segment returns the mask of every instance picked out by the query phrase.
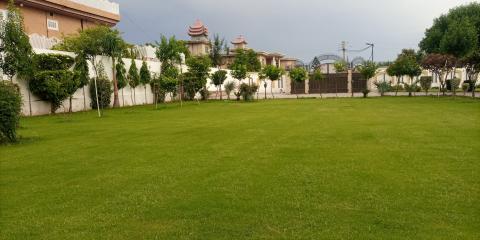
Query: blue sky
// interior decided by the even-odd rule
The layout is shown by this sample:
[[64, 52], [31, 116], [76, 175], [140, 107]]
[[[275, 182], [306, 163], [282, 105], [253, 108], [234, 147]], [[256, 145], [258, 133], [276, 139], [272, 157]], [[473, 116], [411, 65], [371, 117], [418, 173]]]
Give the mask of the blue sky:
[[[243, 0], [236, 1], [226, 0], [113, 0], [120, 4], [122, 19], [118, 27], [127, 41], [138, 44], [158, 40], [161, 34], [168, 36], [174, 35], [181, 39], [188, 39], [187, 28], [197, 19], [201, 19], [207, 26], [212, 34], [217, 33], [229, 41], [240, 34], [245, 36], [251, 48], [259, 50], [280, 52], [308, 62], [316, 55], [327, 53], [342, 54], [339, 50], [341, 41], [347, 41], [347, 47], [351, 49], [363, 49], [367, 41], [375, 43], [375, 60], [392, 60], [404, 48], [416, 48], [425, 31], [440, 14], [445, 13], [451, 8], [472, 1], [464, 0], [364, 0], [360, 1], [346, 0]], [[369, 57], [370, 52], [348, 54], [350, 59], [356, 56]]]

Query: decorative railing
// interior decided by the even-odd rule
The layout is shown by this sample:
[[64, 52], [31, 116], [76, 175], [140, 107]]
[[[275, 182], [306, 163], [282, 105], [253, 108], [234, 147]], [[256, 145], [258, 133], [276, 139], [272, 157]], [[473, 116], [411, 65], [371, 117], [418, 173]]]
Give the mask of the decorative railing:
[[106, 0], [70, 0], [70, 1], [87, 6], [98, 9], [103, 10], [103, 11], [119, 15], [120, 14], [119, 5], [120, 4], [116, 3]]

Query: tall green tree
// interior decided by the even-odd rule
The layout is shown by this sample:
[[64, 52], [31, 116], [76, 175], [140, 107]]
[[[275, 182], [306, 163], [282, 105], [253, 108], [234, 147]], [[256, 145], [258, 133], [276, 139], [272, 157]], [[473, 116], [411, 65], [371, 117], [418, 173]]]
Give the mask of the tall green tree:
[[119, 57], [116, 64], [116, 74], [117, 84], [118, 90], [121, 90], [122, 92], [122, 106], [125, 106], [124, 93], [124, 89], [128, 84], [127, 73], [123, 59], [120, 57]]
[[33, 76], [32, 59], [34, 54], [31, 46], [29, 42], [29, 37], [26, 35], [23, 22], [23, 17], [19, 10], [15, 5], [13, 0], [9, 0], [7, 10], [8, 12], [6, 21], [2, 21], [0, 24], [0, 53], [0, 67], [4, 73], [9, 77], [10, 81], [13, 81], [13, 78], [16, 74], [19, 79], [28, 80]]
[[151, 81], [151, 74], [148, 67], [147, 63], [144, 60], [140, 69], [140, 79], [139, 84], [144, 86], [145, 94], [145, 103], [147, 103], [147, 93], [146, 88], [148, 83], [149, 84]]
[[369, 92], [368, 86], [369, 82], [369, 80], [375, 76], [377, 72], [378, 67], [376, 63], [371, 61], [367, 61], [358, 67], [358, 70], [363, 77], [365, 78], [366, 82], [366, 87], [363, 91], [364, 97], [367, 97]]
[[[234, 63], [231, 68], [231, 76], [239, 81], [238, 87], [240, 87], [242, 80], [246, 78], [247, 76], [247, 69], [246, 65], [238, 63]], [[238, 91], [234, 93], [237, 97], [237, 100], [241, 99], [240, 98], [240, 89], [238, 89]]]
[[211, 50], [209, 54], [212, 64], [212, 66], [219, 68], [220, 65], [221, 67], [222, 61], [222, 54], [225, 42], [225, 39], [221, 38], [220, 37], [217, 33], [216, 35], [215, 33], [213, 41], [211, 41], [211, 46], [212, 44]]
[[[183, 71], [182, 65], [183, 58], [188, 59], [190, 54], [187, 46], [185, 41], [177, 40], [173, 35], [169, 40], [165, 36], [161, 36], [160, 42], [156, 42], [156, 54], [158, 58], [162, 64], [162, 74], [168, 70], [168, 73], [173, 73], [172, 69], [176, 68], [179, 69], [181, 74]], [[179, 83], [179, 90], [180, 102], [182, 105], [183, 89], [183, 78], [179, 78], [180, 74], [175, 74], [175, 76], [167, 76], [169, 77], [176, 77]]]
[[236, 66], [243, 65], [247, 68], [247, 72], [259, 72], [261, 69], [261, 64], [258, 58], [258, 55], [254, 50], [250, 49], [247, 50], [243, 49], [237, 49], [235, 53], [235, 58], [233, 63], [230, 67], [230, 69], [232, 69]]
[[136, 87], [140, 84], [140, 78], [136, 64], [134, 59], [131, 59], [131, 64], [129, 68], [128, 75], [128, 81], [129, 85], [133, 91], [133, 95], [132, 104], [136, 105], [136, 90], [135, 92]]
[[119, 31], [105, 26], [101, 26], [98, 30], [103, 32], [102, 43], [101, 47], [102, 49], [102, 54], [110, 57], [112, 62], [112, 78], [114, 97], [113, 107], [120, 107], [118, 88], [118, 83], [116, 71], [116, 59], [121, 58], [127, 46], [125, 42], [122, 38]]
[[211, 61], [209, 57], [201, 56], [196, 57], [192, 57], [188, 59], [186, 63], [188, 67], [188, 72], [184, 76], [184, 81], [186, 81], [185, 85], [186, 97], [191, 100], [193, 99], [196, 93], [202, 89], [206, 92], [206, 87], [208, 76], [209, 78], [209, 73], [211, 65]]
[[[99, 62], [98, 60], [99, 56], [104, 55], [106, 51], [105, 46], [106, 40], [113, 30], [107, 27], [103, 26], [96, 26], [98, 27], [87, 28], [79, 32], [79, 34], [68, 36], [64, 38], [63, 42], [53, 47], [58, 50], [70, 51], [75, 53], [79, 56], [83, 57], [90, 62], [94, 70], [95, 74], [93, 81], [95, 89], [95, 97], [96, 102], [99, 102], [98, 90], [97, 81], [99, 75], [98, 66]], [[99, 117], [101, 117], [100, 104], [96, 104], [97, 111]]]
[[222, 87], [224, 83], [224, 82], [227, 78], [227, 71], [223, 70], [218, 70], [211, 75], [211, 78], [213, 83], [217, 88], [218, 92], [220, 92], [220, 100], [222, 100]]
[[284, 73], [283, 69], [277, 67], [273, 65], [267, 65], [262, 71], [262, 72], [271, 82], [271, 92], [272, 98], [274, 97], [273, 90], [273, 86], [275, 81], [279, 80]]

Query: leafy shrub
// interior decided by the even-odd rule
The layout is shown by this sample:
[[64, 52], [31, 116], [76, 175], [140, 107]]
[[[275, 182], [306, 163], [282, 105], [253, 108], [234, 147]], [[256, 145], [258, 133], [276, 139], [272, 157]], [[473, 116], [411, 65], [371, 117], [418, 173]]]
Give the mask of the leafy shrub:
[[250, 85], [245, 83], [242, 83], [239, 88], [239, 94], [243, 99], [245, 101], [249, 101], [253, 100], [253, 97], [256, 92], [257, 92], [258, 88], [258, 86], [254, 84]]
[[391, 91], [392, 89], [391, 83], [387, 82], [381, 81], [383, 82], [375, 82], [374, 84], [377, 88], [381, 95], [382, 96], [384, 96], [385, 93]]
[[4, 81], [0, 81], [0, 139], [5, 138], [12, 142], [16, 141], [16, 129], [19, 123], [21, 107], [22, 103], [20, 92], [16, 86], [8, 82]]
[[[404, 83], [405, 89], [409, 94], [409, 97], [413, 96], [412, 94], [413, 92], [417, 92], [419, 89], [419, 85], [418, 87], [417, 82], [415, 82], [411, 84]], [[420, 89], [421, 91], [421, 88]]]
[[431, 87], [433, 80], [434, 79], [430, 76], [422, 76], [419, 81], [420, 83], [421, 88], [424, 90], [427, 95], [428, 95], [428, 91]]
[[29, 87], [31, 91], [42, 99], [51, 102], [51, 113], [54, 114], [56, 110], [60, 107], [63, 101], [70, 96], [73, 89], [77, 89], [75, 80], [73, 72], [66, 70], [57, 70], [52, 71], [41, 71], [36, 73], [33, 78], [29, 83]]
[[[110, 105], [111, 100], [111, 96], [113, 92], [111, 84], [104, 70], [102, 65], [100, 65], [98, 69], [98, 76], [96, 81], [98, 96], [99, 107], [102, 108], [108, 108]], [[95, 80], [93, 77], [90, 81], [90, 93], [92, 101], [91, 103], [91, 107], [93, 108], [97, 108], [97, 101], [95, 87]]]
[[226, 83], [224, 87], [225, 91], [227, 95], [227, 98], [230, 99], [230, 96], [232, 92], [235, 88], [236, 86], [234, 82], [232, 81], [230, 81]]
[[370, 93], [370, 90], [366, 89], [362, 91], [363, 97], [363, 98], [367, 98], [369, 93]]
[[208, 100], [209, 96], [210, 96], [210, 92], [205, 88], [202, 88], [199, 93], [200, 93], [201, 97], [201, 100]]

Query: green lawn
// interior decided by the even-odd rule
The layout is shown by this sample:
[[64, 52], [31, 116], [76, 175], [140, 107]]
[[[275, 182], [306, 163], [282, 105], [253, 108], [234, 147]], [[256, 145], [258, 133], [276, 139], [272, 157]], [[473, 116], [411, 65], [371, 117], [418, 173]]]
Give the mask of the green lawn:
[[190, 103], [181, 108], [175, 103], [155, 110], [150, 106], [105, 111], [105, 118], [98, 119], [95, 112], [79, 113], [68, 116], [22, 118], [19, 134], [23, 137], [19, 144], [0, 146], [0, 239], [480, 239], [480, 101], [468, 99], [387, 97], [366, 99], [292, 100], [263, 101], [250, 103], [220, 102], [196, 104]]

